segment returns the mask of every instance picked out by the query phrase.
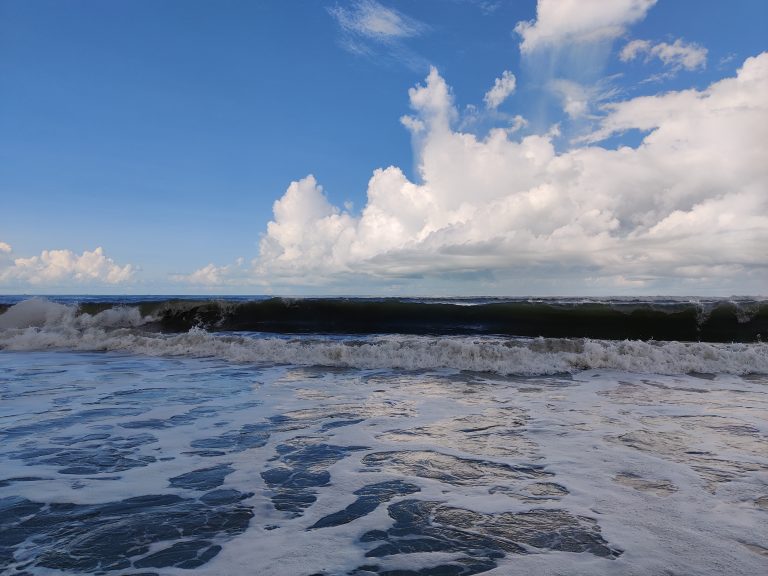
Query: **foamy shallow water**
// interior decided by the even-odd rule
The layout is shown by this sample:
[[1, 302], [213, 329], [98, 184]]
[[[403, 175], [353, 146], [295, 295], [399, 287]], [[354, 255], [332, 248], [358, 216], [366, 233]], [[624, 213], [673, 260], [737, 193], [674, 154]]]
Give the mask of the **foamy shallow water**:
[[257, 574], [264, 575], [643, 574], [759, 574], [768, 571], [768, 375], [666, 375], [596, 369], [544, 376], [503, 376], [445, 368], [420, 370], [255, 364], [226, 358], [156, 357], [117, 352], [22, 351], [0, 351], [0, 571], [5, 574]]

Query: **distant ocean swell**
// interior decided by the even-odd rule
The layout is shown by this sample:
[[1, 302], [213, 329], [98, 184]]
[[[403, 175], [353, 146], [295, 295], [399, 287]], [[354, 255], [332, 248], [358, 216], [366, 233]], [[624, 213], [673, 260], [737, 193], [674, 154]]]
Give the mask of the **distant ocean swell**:
[[[540, 375], [575, 372], [587, 369], [611, 369], [640, 373], [678, 374], [691, 373], [768, 374], [768, 344], [760, 341], [759, 333], [767, 334], [768, 308], [764, 300], [739, 304], [723, 302], [704, 310], [689, 303], [540, 303], [514, 302], [465, 305], [438, 303], [387, 301], [323, 300], [222, 302], [165, 301], [118, 305], [114, 303], [64, 304], [35, 298], [7, 306], [0, 316], [0, 350], [41, 350], [120, 351], [156, 356], [212, 357], [253, 363], [315, 365], [374, 369], [380, 368], [427, 369], [444, 368], [488, 372], [503, 375]], [[738, 334], [722, 342], [706, 342], [678, 336], [686, 330], [705, 335]], [[644, 338], [632, 336], [646, 329], [656, 333]], [[622, 329], [619, 318], [625, 318], [628, 327]]]

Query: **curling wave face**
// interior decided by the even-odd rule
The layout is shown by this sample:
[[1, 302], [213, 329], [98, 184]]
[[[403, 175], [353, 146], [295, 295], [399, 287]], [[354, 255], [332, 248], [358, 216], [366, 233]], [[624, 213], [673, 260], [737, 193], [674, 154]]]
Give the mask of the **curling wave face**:
[[[488, 306], [507, 311], [524, 309], [565, 311], [561, 315], [592, 317], [593, 323], [618, 313], [629, 319], [637, 316], [637, 309], [649, 315], [694, 315], [694, 325], [705, 326], [719, 318], [717, 326], [743, 326], [743, 331], [763, 329], [767, 315], [765, 302], [709, 304], [709, 310], [681, 301], [650, 302], [624, 301], [612, 303], [582, 302], [481, 302], [466, 307], [454, 302], [436, 303], [377, 300], [343, 300], [183, 301], [143, 302], [124, 305], [103, 302], [75, 305], [35, 298], [10, 305], [0, 316], [0, 350], [40, 350], [119, 351], [155, 356], [213, 357], [247, 363], [311, 365], [363, 368], [434, 369], [443, 368], [487, 372], [503, 375], [538, 375], [576, 372], [587, 369], [606, 369], [664, 374], [680, 374], [693, 372], [731, 374], [768, 373], [768, 344], [759, 341], [759, 332], [741, 342], [706, 342], [647, 339], [580, 337], [578, 332], [554, 337], [536, 336], [524, 332], [511, 338], [501, 330], [487, 336], [488, 328], [460, 331], [455, 319], [466, 309], [473, 312], [475, 320], [490, 315]], [[367, 330], [352, 331], [351, 327], [363, 325], [366, 312], [384, 316], [383, 310], [393, 310], [391, 318], [411, 306], [414, 312], [431, 306], [430, 318], [440, 318], [439, 311], [448, 309], [455, 317], [442, 325], [452, 330], [434, 330], [430, 335], [422, 316], [419, 330], [388, 332], [385, 322], [366, 324]], [[360, 313], [354, 323], [336, 324], [323, 323], [324, 316], [347, 306]], [[256, 323], [254, 311], [274, 310], [271, 318]], [[283, 333], [266, 331], [276, 325], [275, 318], [282, 318]], [[539, 314], [538, 325], [547, 328], [547, 316]], [[305, 324], [291, 323], [287, 320], [301, 317], [304, 313]], [[235, 332], [235, 322], [247, 327]], [[506, 317], [502, 313], [496, 322], [503, 323]], [[729, 315], [733, 316], [731, 324], [722, 319]]]
[[146, 297], [59, 297], [49, 300], [38, 298], [24, 300], [17, 297], [0, 298], [0, 328], [50, 325], [67, 321], [86, 326], [139, 326], [163, 332], [185, 332], [195, 327], [213, 331], [251, 331], [277, 333], [469, 335], [474, 334], [567, 338], [579, 337], [618, 340], [628, 339], [702, 342], [755, 342], [768, 332], [768, 300], [753, 298], [719, 299], [651, 298], [596, 299], [592, 298], [571, 299], [555, 298], [532, 299], [486, 298], [416, 299], [390, 298], [245, 298], [241, 297], [150, 299]]

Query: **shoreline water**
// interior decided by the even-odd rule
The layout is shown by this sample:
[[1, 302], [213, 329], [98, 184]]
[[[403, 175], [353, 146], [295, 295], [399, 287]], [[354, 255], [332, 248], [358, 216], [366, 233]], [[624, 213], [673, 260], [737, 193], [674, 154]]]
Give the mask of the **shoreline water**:
[[314, 332], [284, 333], [226, 330], [209, 325], [205, 316], [187, 330], [164, 330], [157, 312], [133, 303], [35, 299], [18, 302], [0, 317], [0, 572], [29, 576], [96, 574], [171, 576], [257, 573], [266, 576], [452, 576], [560, 573], [583, 576], [686, 574], [750, 576], [768, 570], [768, 495], [766, 491], [768, 423], [768, 344], [761, 342], [699, 342], [532, 337], [470, 333], [434, 334]]

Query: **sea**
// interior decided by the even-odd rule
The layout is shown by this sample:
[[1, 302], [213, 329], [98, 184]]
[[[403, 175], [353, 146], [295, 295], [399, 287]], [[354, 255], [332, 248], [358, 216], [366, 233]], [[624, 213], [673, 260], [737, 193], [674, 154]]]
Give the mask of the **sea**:
[[0, 575], [108, 575], [421, 576], [518, 575], [751, 576], [768, 573], [768, 343], [768, 301], [763, 298], [333, 298], [103, 296], [0, 296]]

